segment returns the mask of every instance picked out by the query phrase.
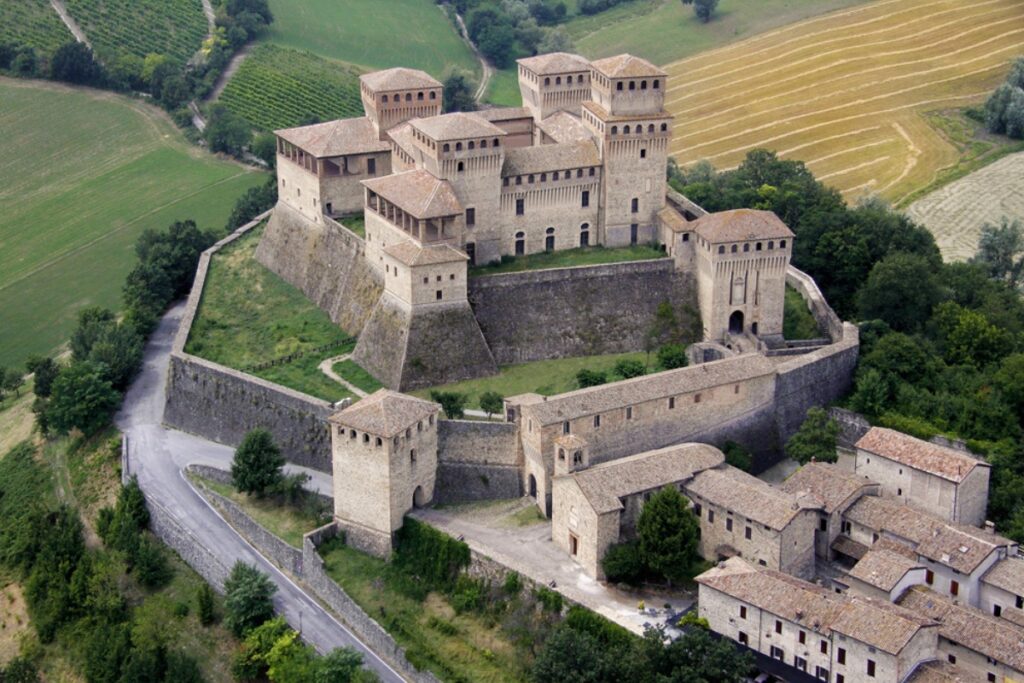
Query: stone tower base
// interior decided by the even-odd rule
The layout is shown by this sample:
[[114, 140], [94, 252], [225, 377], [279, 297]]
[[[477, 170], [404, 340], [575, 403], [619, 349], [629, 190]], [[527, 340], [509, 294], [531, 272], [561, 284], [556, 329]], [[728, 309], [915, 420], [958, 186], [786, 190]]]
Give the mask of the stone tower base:
[[335, 517], [335, 523], [345, 536], [345, 545], [370, 555], [385, 559], [389, 557], [393, 548], [392, 535], [379, 530], [373, 529], [341, 518]]
[[410, 308], [386, 292], [380, 299], [365, 326], [353, 354], [353, 359], [391, 390], [406, 391], [495, 374], [499, 370], [468, 302]]

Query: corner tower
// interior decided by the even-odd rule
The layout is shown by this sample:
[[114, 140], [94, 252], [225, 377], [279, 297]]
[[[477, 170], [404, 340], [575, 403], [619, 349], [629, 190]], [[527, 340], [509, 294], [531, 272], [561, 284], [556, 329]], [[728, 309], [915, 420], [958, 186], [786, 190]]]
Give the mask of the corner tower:
[[405, 68], [393, 68], [360, 75], [360, 91], [363, 107], [380, 140], [386, 140], [388, 130], [411, 119], [435, 116], [442, 112], [443, 85], [424, 71]]
[[579, 116], [583, 102], [590, 98], [591, 84], [590, 63], [581, 56], [569, 53], [555, 52], [518, 60], [518, 79], [523, 104], [532, 114], [536, 122], [540, 122], [552, 114], [563, 111]]
[[404, 516], [410, 509], [428, 504], [433, 498], [437, 466], [437, 437], [439, 405], [383, 389], [329, 417], [332, 441], [334, 512], [336, 522], [345, 530], [347, 543], [356, 548], [385, 558], [392, 549], [392, 534], [402, 526]]
[[664, 96], [668, 74], [645, 60], [625, 54], [591, 62], [591, 100], [583, 104], [583, 121], [598, 141], [604, 167], [602, 182], [603, 243], [609, 247], [656, 241], [657, 237], [657, 215], [665, 205], [667, 152], [671, 134], [672, 115], [664, 110]]

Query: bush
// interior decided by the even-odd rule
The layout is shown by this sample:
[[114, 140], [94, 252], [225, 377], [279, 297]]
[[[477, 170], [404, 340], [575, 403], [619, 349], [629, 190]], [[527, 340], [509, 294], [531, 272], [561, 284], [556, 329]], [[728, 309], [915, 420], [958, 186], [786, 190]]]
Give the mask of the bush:
[[439, 590], [447, 593], [454, 589], [461, 570], [470, 564], [470, 551], [468, 545], [414, 519], [406, 517], [402, 527], [396, 534], [396, 546], [392, 561], [394, 566], [408, 576], [417, 578], [426, 590]]
[[614, 374], [623, 379], [628, 379], [641, 376], [646, 374], [646, 367], [642, 361], [636, 360], [624, 359], [616, 362], [613, 370]]
[[608, 581], [626, 583], [632, 585], [639, 585], [642, 581], [645, 571], [644, 564], [638, 542], [633, 541], [611, 545], [602, 560], [602, 568]]
[[752, 469], [753, 457], [749, 450], [734, 441], [727, 441], [724, 446], [723, 450], [727, 464], [749, 473]]
[[564, 602], [562, 595], [556, 591], [550, 589], [541, 585], [535, 592], [535, 597], [545, 611], [557, 614], [561, 612]]
[[687, 367], [688, 361], [686, 350], [686, 346], [682, 344], [667, 344], [658, 349], [657, 355], [658, 361], [661, 368], [667, 370]]
[[586, 369], [582, 369], [576, 373], [577, 382], [580, 388], [603, 385], [608, 381], [606, 372]]
[[831, 419], [825, 409], [819, 407], [815, 407], [808, 410], [804, 421], [796, 433], [792, 435], [785, 445], [785, 454], [802, 464], [815, 460], [819, 462], [835, 462], [838, 458], [836, 450], [839, 427], [835, 420]]
[[271, 434], [265, 429], [258, 429], [248, 432], [235, 452], [231, 469], [232, 483], [238, 491], [262, 497], [270, 491], [278, 489], [283, 480], [283, 467], [285, 460], [274, 442]]
[[504, 400], [501, 394], [493, 391], [487, 391], [482, 393], [479, 400], [480, 408], [490, 417], [491, 415], [501, 413], [504, 407]]
[[434, 390], [429, 393], [432, 400], [440, 404], [445, 414], [448, 419], [460, 419], [464, 417], [464, 413], [465, 407], [468, 402], [468, 396], [464, 393], [449, 391], [438, 391]]
[[76, 41], [70, 41], [57, 49], [52, 57], [50, 67], [50, 77], [54, 80], [63, 81], [75, 84], [88, 85], [99, 83], [103, 78], [103, 72], [101, 67], [95, 60], [92, 50], [84, 44]]
[[503, 590], [507, 595], [512, 596], [518, 595], [522, 589], [522, 583], [521, 578], [518, 572], [513, 571], [508, 573], [503, 584]]
[[63, 435], [76, 428], [88, 436], [107, 425], [121, 401], [121, 397], [106, 377], [105, 368], [90, 361], [76, 362], [61, 369], [53, 383], [50, 399], [46, 406], [45, 419], [48, 426]]
[[486, 604], [488, 596], [488, 584], [482, 580], [473, 579], [461, 573], [456, 580], [451, 596], [451, 604], [458, 614], [473, 611], [481, 611]]
[[213, 591], [209, 584], [203, 583], [198, 589], [196, 598], [197, 604], [197, 613], [200, 624], [204, 626], [211, 626], [215, 621], [215, 617], [214, 598]]
[[267, 576], [253, 566], [237, 561], [225, 583], [225, 624], [231, 632], [240, 637], [244, 636], [252, 630], [272, 617], [274, 613], [272, 597], [276, 591], [276, 587]]
[[227, 231], [232, 231], [251, 221], [257, 216], [272, 208], [276, 204], [278, 196], [278, 187], [276, 175], [272, 175], [263, 185], [248, 189], [236, 202], [226, 226]]

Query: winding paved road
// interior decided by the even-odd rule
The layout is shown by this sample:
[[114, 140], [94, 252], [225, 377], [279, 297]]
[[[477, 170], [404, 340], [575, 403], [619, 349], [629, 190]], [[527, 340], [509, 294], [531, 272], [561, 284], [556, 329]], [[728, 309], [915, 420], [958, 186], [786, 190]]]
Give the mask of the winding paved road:
[[[172, 340], [178, 328], [184, 304], [177, 304], [162, 320], [146, 346], [143, 370], [126, 395], [123, 408], [116, 418], [116, 424], [129, 438], [129, 471], [137, 476], [140, 485], [149, 500], [163, 508], [228, 569], [238, 560], [254, 564], [274, 581], [278, 588], [274, 599], [275, 607], [293, 627], [301, 630], [303, 638], [322, 653], [343, 646], [354, 647], [364, 655], [366, 665], [388, 683], [399, 683], [404, 679], [290, 579], [260, 554], [231, 527], [192, 487], [183, 474], [183, 468], [194, 463], [229, 469], [233, 452], [231, 448], [162, 426], [167, 371]], [[311, 475], [310, 487], [330, 493], [330, 477], [324, 473], [298, 468], [288, 468], [294, 471], [303, 471]]]

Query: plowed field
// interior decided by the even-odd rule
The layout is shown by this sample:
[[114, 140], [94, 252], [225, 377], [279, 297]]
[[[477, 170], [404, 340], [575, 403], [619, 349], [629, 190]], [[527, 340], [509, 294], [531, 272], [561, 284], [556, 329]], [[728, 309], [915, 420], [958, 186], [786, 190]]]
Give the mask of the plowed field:
[[980, 103], [1005, 76], [1012, 58], [1024, 52], [1024, 3], [1017, 0], [881, 0], [801, 22], [665, 66], [671, 77], [665, 105], [677, 117], [672, 152], [683, 165], [707, 158], [719, 169], [737, 166], [748, 150], [763, 146], [777, 151], [782, 157], [804, 160], [818, 178], [840, 189], [850, 199], [870, 191], [895, 201], [932, 181], [937, 171], [955, 163], [959, 151], [927, 123], [921, 112]]

